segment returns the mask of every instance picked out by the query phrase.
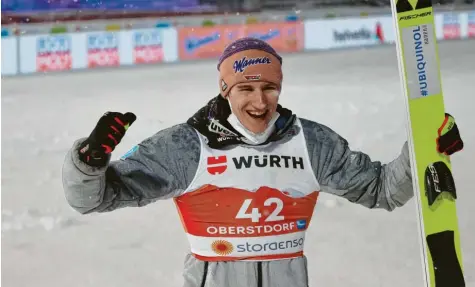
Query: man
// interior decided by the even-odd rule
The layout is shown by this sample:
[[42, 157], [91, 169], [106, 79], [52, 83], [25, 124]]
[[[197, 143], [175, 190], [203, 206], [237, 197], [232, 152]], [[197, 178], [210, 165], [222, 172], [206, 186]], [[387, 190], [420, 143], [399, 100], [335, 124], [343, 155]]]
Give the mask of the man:
[[[80, 213], [107, 212], [130, 206], [140, 207], [160, 199], [174, 198], [192, 252], [185, 258], [184, 287], [221, 286], [225, 287], [272, 286], [308, 287], [306, 258], [303, 254], [304, 238], [320, 191], [337, 195], [368, 208], [380, 208], [390, 211], [405, 204], [413, 195], [407, 144], [403, 146], [400, 156], [388, 164], [373, 161], [364, 153], [351, 151], [345, 139], [326, 126], [299, 117], [278, 104], [282, 82], [281, 57], [265, 42], [251, 38], [242, 38], [229, 45], [220, 57], [218, 66], [220, 94], [211, 100], [185, 123], [160, 131], [142, 142], [119, 161], [110, 161], [110, 155], [136, 117], [131, 113], [105, 113], [88, 138], [78, 139], [66, 156], [63, 175], [64, 189], [68, 203]], [[447, 114], [445, 124], [451, 119], [450, 131], [437, 138], [440, 153], [450, 154], [462, 148], [463, 144], [452, 118]]]

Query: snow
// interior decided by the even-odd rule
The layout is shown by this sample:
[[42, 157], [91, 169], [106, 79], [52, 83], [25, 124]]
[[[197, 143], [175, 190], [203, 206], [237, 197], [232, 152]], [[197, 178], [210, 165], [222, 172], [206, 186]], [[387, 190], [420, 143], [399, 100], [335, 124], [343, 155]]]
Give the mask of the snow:
[[[111, 286], [181, 286], [183, 259], [189, 247], [172, 200], [161, 201], [142, 208], [128, 208], [105, 214], [79, 215], [67, 205], [62, 191], [61, 172], [64, 155], [75, 139], [88, 135], [103, 112], [109, 110], [135, 113], [139, 117], [114, 153], [115, 160], [138, 142], [159, 130], [184, 121], [208, 100], [219, 92], [215, 61], [203, 61], [169, 65], [44, 75], [2, 79], [2, 283], [7, 287], [34, 286], [60, 287]], [[395, 48], [391, 47], [284, 55], [284, 86], [281, 102], [299, 115], [328, 125], [347, 139], [353, 149], [367, 152], [373, 160], [390, 161], [398, 155], [406, 138], [404, 106], [401, 96]], [[415, 204], [414, 200], [393, 212], [370, 210], [334, 196], [322, 194], [306, 239], [305, 253], [308, 257], [310, 286], [397, 287], [422, 286], [422, 278]], [[475, 156], [475, 116], [473, 110], [475, 106], [475, 68], [475, 41], [454, 41], [440, 44], [443, 83], [447, 110], [455, 116], [466, 145], [464, 151], [452, 157], [458, 196], [458, 211], [467, 286], [475, 286], [475, 223], [472, 218], [475, 207], [475, 193], [470, 186]]]

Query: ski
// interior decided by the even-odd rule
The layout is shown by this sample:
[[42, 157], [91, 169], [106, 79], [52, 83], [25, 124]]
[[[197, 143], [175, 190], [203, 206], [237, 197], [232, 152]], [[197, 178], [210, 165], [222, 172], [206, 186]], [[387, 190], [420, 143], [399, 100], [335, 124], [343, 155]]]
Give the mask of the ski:
[[438, 153], [436, 139], [442, 128], [446, 123], [446, 119], [434, 18], [434, 13], [431, 0], [391, 0], [392, 17], [396, 34], [396, 47], [401, 84], [406, 108], [408, 137], [415, 197], [419, 222], [420, 243], [425, 287], [465, 287], [463, 272], [461, 246], [458, 224], [456, 204], [457, 193], [452, 175], [452, 169], [449, 156]]

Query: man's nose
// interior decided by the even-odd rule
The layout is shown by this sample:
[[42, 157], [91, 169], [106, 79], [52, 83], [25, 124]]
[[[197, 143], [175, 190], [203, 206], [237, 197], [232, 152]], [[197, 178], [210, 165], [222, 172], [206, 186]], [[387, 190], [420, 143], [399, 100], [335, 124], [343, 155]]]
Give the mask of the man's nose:
[[266, 108], [267, 104], [267, 99], [264, 92], [260, 89], [256, 89], [255, 92], [255, 101], [254, 103], [256, 108], [262, 109]]

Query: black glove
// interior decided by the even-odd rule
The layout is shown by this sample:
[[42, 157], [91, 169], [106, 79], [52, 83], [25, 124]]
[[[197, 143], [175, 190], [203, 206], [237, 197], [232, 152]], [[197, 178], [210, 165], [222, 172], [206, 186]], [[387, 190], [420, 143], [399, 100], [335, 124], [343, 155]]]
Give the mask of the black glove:
[[454, 118], [449, 114], [445, 112], [445, 118], [441, 126], [438, 130], [438, 136], [436, 140], [437, 144], [437, 151], [446, 155], [451, 155], [454, 153], [463, 149], [463, 142], [460, 136], [460, 134]]
[[136, 116], [132, 113], [126, 113], [124, 114], [116, 112], [106, 112], [99, 120], [96, 126], [90, 135], [79, 147], [79, 159], [90, 166], [99, 167], [105, 166], [109, 158], [109, 155], [120, 142], [129, 126], [136, 120]]

